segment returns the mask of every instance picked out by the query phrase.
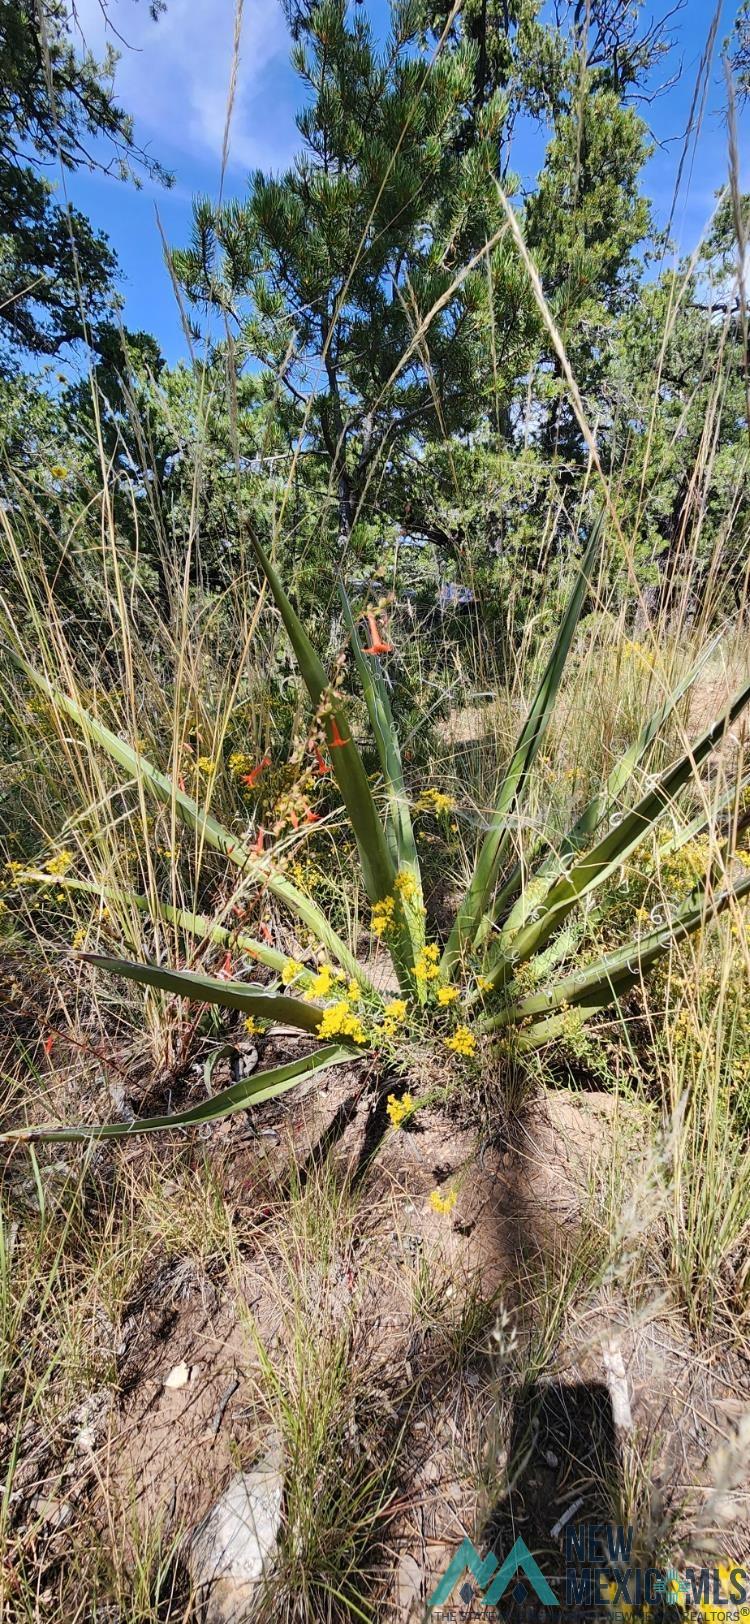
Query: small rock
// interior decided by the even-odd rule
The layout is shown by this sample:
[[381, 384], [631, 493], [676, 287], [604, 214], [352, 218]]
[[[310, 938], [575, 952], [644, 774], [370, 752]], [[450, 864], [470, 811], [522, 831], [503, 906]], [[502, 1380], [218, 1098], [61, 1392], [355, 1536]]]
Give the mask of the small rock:
[[171, 1369], [164, 1381], [164, 1387], [170, 1390], [176, 1390], [180, 1389], [186, 1385], [190, 1376], [190, 1367], [183, 1361]]
[[281, 1520], [284, 1483], [280, 1446], [275, 1441], [252, 1471], [239, 1473], [231, 1480], [223, 1494], [189, 1538], [186, 1554], [187, 1567], [196, 1590], [204, 1624], [248, 1624], [260, 1597], [259, 1584], [269, 1573], [276, 1551]]

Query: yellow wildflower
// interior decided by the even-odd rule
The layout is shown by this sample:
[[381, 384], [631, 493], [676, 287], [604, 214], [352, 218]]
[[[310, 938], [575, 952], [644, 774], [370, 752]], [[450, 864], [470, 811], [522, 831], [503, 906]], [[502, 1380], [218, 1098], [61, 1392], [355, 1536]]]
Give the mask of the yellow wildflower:
[[318, 1025], [317, 1036], [322, 1039], [338, 1036], [346, 1037], [358, 1043], [366, 1043], [366, 1034], [360, 1018], [354, 1013], [346, 1000], [341, 1000], [325, 1010]]
[[217, 763], [212, 757], [205, 755], [200, 755], [197, 759], [197, 770], [207, 776], [211, 776], [217, 772]]
[[283, 967], [281, 973], [281, 979], [283, 984], [287, 986], [296, 979], [297, 976], [301, 974], [304, 968], [302, 963], [291, 957]]
[[87, 937], [87, 932], [85, 928], [79, 927], [75, 932], [72, 939], [72, 946], [74, 950], [79, 950], [85, 945]]
[[53, 479], [60, 480], [65, 479], [68, 474], [68, 470], [66, 466], [61, 464], [56, 463], [51, 465], [49, 471]]
[[249, 1015], [244, 1022], [244, 1029], [249, 1035], [253, 1036], [259, 1034], [262, 1029], [255, 1017]]
[[331, 994], [334, 982], [334, 975], [330, 965], [322, 964], [312, 979], [306, 993], [307, 999], [324, 998]]
[[438, 989], [437, 996], [438, 1002], [441, 1006], [445, 1007], [456, 1001], [459, 997], [459, 990], [451, 986], [442, 986]]
[[406, 1018], [407, 1012], [407, 1001], [398, 997], [389, 1001], [385, 1006], [384, 1012], [386, 1017], [390, 1020], [396, 1023], [402, 1022]]
[[404, 902], [416, 905], [419, 901], [419, 888], [415, 877], [410, 870], [400, 870], [396, 876], [395, 886]]
[[398, 998], [390, 1000], [385, 1006], [382, 1029], [384, 1036], [391, 1038], [397, 1036], [399, 1028], [407, 1016], [407, 1002], [403, 999]]
[[483, 975], [479, 974], [476, 979], [476, 985], [480, 993], [490, 993], [493, 989], [493, 983], [489, 978]]
[[47, 873], [56, 876], [62, 876], [66, 874], [71, 867], [74, 861], [73, 854], [70, 850], [66, 849], [60, 852], [46, 862], [45, 867]]
[[429, 1199], [431, 1208], [436, 1212], [442, 1215], [446, 1215], [451, 1213], [456, 1205], [457, 1201], [457, 1193], [456, 1188], [452, 1187], [443, 1194], [440, 1190], [436, 1189], [432, 1191]]
[[411, 1093], [407, 1092], [399, 1099], [393, 1094], [389, 1094], [387, 1102], [387, 1114], [394, 1129], [399, 1129], [403, 1124], [413, 1113], [416, 1107], [416, 1103]]
[[395, 900], [392, 895], [388, 895], [374, 904], [372, 909], [371, 926], [374, 935], [380, 938], [393, 926], [395, 911]]
[[415, 963], [414, 972], [415, 977], [418, 982], [429, 982], [438, 978], [440, 973], [438, 963], [440, 952], [439, 948], [434, 944], [428, 944], [420, 950]]
[[444, 1040], [447, 1048], [464, 1057], [471, 1057], [476, 1052], [476, 1037], [466, 1025], [459, 1025], [453, 1034]]
[[243, 774], [250, 773], [253, 769], [255, 765], [255, 758], [246, 752], [236, 751], [230, 754], [228, 764], [232, 774], [239, 777]]
[[430, 788], [423, 791], [416, 804], [418, 810], [431, 812], [437, 815], [445, 814], [454, 810], [456, 803], [453, 797], [435, 789]]
[[351, 979], [348, 984], [346, 996], [350, 1002], [355, 1003], [359, 1001], [361, 997], [361, 990], [358, 983], [355, 979]]

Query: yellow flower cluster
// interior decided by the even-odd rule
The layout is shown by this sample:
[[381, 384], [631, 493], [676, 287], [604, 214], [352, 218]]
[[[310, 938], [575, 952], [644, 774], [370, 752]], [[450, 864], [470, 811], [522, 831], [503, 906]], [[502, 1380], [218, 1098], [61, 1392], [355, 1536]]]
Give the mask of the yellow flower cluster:
[[255, 758], [246, 752], [236, 751], [230, 754], [228, 763], [230, 771], [233, 775], [238, 777], [252, 772], [256, 764]]
[[396, 1036], [400, 1026], [405, 1020], [407, 1016], [407, 1002], [403, 999], [397, 998], [391, 1000], [385, 1005], [382, 1029], [385, 1036], [390, 1037]]
[[198, 772], [208, 777], [212, 776], [216, 773], [218, 764], [212, 757], [205, 755], [200, 755], [197, 759], [196, 765]]
[[420, 950], [415, 962], [414, 973], [416, 980], [421, 983], [429, 983], [439, 978], [439, 966], [440, 950], [436, 944], [428, 944]]
[[304, 996], [309, 1000], [328, 997], [334, 991], [335, 983], [340, 982], [345, 979], [342, 970], [333, 970], [331, 966], [323, 963], [312, 978]]
[[457, 1204], [457, 1190], [452, 1187], [443, 1194], [438, 1188], [432, 1191], [429, 1200], [432, 1210], [442, 1215], [447, 1215], [451, 1213]]
[[416, 804], [416, 808], [420, 811], [431, 812], [437, 815], [447, 814], [455, 809], [456, 803], [453, 797], [436, 789], [428, 788], [422, 792]]
[[44, 866], [47, 873], [54, 876], [62, 876], [66, 874], [72, 866], [74, 861], [73, 853], [69, 849], [64, 849], [46, 862]]
[[387, 1101], [387, 1114], [394, 1129], [399, 1129], [403, 1124], [414, 1112], [416, 1108], [416, 1103], [411, 1093], [407, 1092], [399, 1100], [394, 1094], [390, 1094]]
[[403, 902], [420, 908], [423, 913], [424, 909], [419, 899], [419, 888], [415, 877], [410, 870], [399, 870], [395, 880], [395, 887], [399, 893]]
[[476, 986], [480, 993], [485, 994], [491, 992], [493, 989], [493, 983], [489, 978], [481, 974], [478, 974], [476, 980]]
[[437, 994], [438, 1003], [443, 1007], [447, 1007], [456, 1001], [459, 997], [459, 989], [448, 985], [439, 987]]
[[304, 965], [300, 962], [293, 958], [289, 958], [283, 967], [281, 973], [281, 978], [283, 985], [288, 986], [304, 971]]
[[374, 934], [380, 938], [393, 927], [395, 913], [395, 899], [391, 894], [374, 903], [372, 911], [371, 927]]
[[244, 1029], [250, 1036], [258, 1035], [263, 1029], [255, 1017], [249, 1015], [244, 1022]]
[[462, 1024], [457, 1026], [453, 1034], [444, 1040], [447, 1048], [464, 1057], [471, 1057], [476, 1051], [476, 1037], [467, 1026]]
[[677, 850], [661, 859], [659, 869], [661, 877], [674, 890], [691, 889], [704, 879], [710, 864], [711, 856], [711, 843], [708, 838], [690, 840]]
[[318, 1025], [317, 1034], [320, 1040], [336, 1036], [346, 1037], [358, 1043], [365, 1043], [367, 1039], [365, 1030], [360, 1018], [351, 1008], [347, 1000], [343, 999], [328, 1007], [323, 1014]]

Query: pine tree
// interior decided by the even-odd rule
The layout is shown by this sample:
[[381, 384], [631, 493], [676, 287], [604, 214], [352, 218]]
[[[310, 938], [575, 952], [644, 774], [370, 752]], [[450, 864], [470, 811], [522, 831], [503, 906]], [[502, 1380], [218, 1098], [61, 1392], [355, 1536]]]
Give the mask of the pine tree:
[[[487, 385], [487, 272], [482, 250], [498, 236], [501, 213], [494, 182], [501, 100], [491, 97], [478, 118], [476, 138], [467, 151], [455, 140], [472, 95], [475, 50], [463, 44], [429, 58], [420, 48], [419, 9], [410, 2], [393, 10], [391, 37], [381, 55], [361, 13], [348, 20], [343, 0], [329, 0], [297, 19], [293, 61], [310, 97], [298, 120], [304, 150], [281, 178], [253, 175], [247, 200], [217, 208], [202, 200], [196, 207], [192, 245], [172, 255], [175, 268], [191, 299], [205, 308], [219, 307], [238, 355], [263, 363], [295, 404], [307, 452], [323, 459], [342, 534], [348, 538], [358, 517], [369, 511], [406, 451], [417, 463], [426, 442], [469, 432], [483, 410]], [[518, 274], [514, 267], [510, 300], [505, 300], [503, 266], [510, 261], [506, 248], [496, 245], [493, 258], [495, 344], [509, 379], [515, 377], [526, 355], [527, 325], [518, 313]]]

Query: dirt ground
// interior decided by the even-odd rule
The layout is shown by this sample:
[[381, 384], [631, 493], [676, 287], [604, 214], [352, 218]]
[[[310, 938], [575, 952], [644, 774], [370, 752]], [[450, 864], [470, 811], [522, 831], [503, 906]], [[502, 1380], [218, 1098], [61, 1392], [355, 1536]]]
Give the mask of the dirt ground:
[[[736, 1352], [696, 1348], [675, 1305], [654, 1289], [626, 1293], [619, 1267], [593, 1268], [597, 1225], [591, 1222], [591, 1191], [606, 1178], [614, 1139], [641, 1154], [636, 1108], [608, 1095], [561, 1090], [531, 1101], [500, 1142], [488, 1146], [434, 1108], [420, 1112], [408, 1129], [390, 1130], [385, 1095], [359, 1066], [249, 1115], [239, 1114], [183, 1145], [185, 1158], [203, 1159], [238, 1239], [231, 1268], [199, 1268], [190, 1257], [153, 1258], [113, 1335], [114, 1370], [50, 1439], [25, 1429], [14, 1484], [15, 1517], [33, 1519], [40, 1567], [61, 1560], [78, 1524], [95, 1522], [102, 1539], [126, 1550], [136, 1524], [174, 1533], [194, 1527], [238, 1468], [250, 1468], [265, 1446], [272, 1418], [264, 1391], [263, 1358], [286, 1360], [299, 1327], [347, 1326], [360, 1371], [350, 1425], [355, 1450], [390, 1437], [394, 1458], [377, 1562], [380, 1596], [374, 1616], [403, 1623], [421, 1617], [435, 1584], [464, 1535], [504, 1552], [520, 1532], [548, 1574], [561, 1571], [561, 1519], [633, 1522], [642, 1553], [732, 1549], [740, 1561], [750, 1547], [748, 1482], [731, 1458], [733, 1430], [750, 1406], [750, 1374]], [[296, 1200], [325, 1174], [329, 1191], [344, 1188], [353, 1215], [343, 1238], [316, 1254], [317, 1241], [284, 1231], [284, 1200]], [[470, 1589], [453, 1599], [461, 1620], [484, 1616]], [[433, 1210], [430, 1194], [455, 1188], [459, 1198], [449, 1214]], [[154, 1150], [136, 1139], [120, 1152], [136, 1163]], [[296, 1321], [288, 1297], [295, 1277], [300, 1285]], [[541, 1328], [534, 1319], [544, 1286], [548, 1300]]]

